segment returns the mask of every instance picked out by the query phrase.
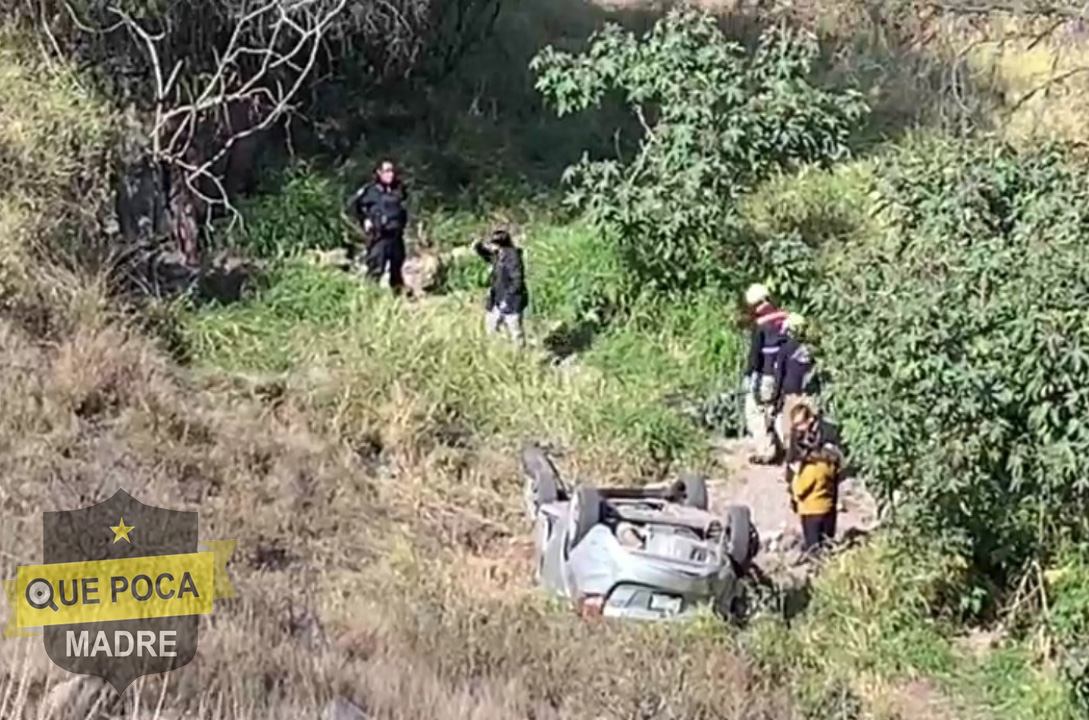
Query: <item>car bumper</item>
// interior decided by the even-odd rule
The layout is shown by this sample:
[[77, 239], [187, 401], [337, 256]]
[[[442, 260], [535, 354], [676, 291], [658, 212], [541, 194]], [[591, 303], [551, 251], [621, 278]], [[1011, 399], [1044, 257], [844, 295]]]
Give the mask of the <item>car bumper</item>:
[[603, 600], [602, 614], [606, 616], [658, 620], [676, 618], [688, 615], [699, 606], [718, 601], [736, 588], [736, 577], [730, 563], [700, 564], [671, 560], [621, 547], [612, 536], [594, 531], [572, 552], [567, 569], [573, 582], [569, 588], [576, 602], [585, 597], [597, 597]]
[[664, 592], [681, 595], [708, 596], [714, 595], [718, 587], [733, 575], [728, 563], [711, 565], [684, 564], [659, 558], [634, 551], [628, 551], [628, 557], [619, 562], [617, 584], [626, 583], [658, 588]]

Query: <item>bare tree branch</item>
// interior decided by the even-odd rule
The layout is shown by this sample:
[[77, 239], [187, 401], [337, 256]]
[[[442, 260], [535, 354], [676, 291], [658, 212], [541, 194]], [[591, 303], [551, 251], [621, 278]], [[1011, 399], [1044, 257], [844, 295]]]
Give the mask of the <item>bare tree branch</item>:
[[1070, 19], [1082, 19], [1089, 16], [1089, 5], [1082, 3], [1043, 2], [1039, 1], [1017, 2], [1010, 0], [928, 0], [926, 6], [942, 12], [965, 14], [1007, 13], [1017, 15], [1044, 17], [1060, 17]]
[[1053, 76], [1023, 94], [1006, 112], [1011, 115], [1015, 113], [1031, 99], [1042, 92], [1046, 92], [1053, 87], [1074, 76], [1089, 72], [1089, 66], [1079, 66]]
[[[236, 18], [226, 47], [213, 47], [214, 71], [203, 80], [192, 69], [192, 59], [179, 58], [167, 74], [164, 69], [161, 51], [166, 32], [154, 33], [126, 11], [112, 4], [105, 9], [119, 21], [102, 33], [124, 28], [141, 47], [154, 82], [150, 139], [152, 160], [180, 170], [182, 183], [208, 207], [220, 207], [230, 214], [232, 225], [241, 219], [217, 170], [238, 143], [271, 128], [292, 112], [294, 99], [311, 77], [330, 28], [348, 7], [348, 0], [265, 0]], [[248, 122], [241, 128], [232, 122], [232, 108], [247, 107]], [[205, 141], [194, 154], [194, 146], [202, 132], [213, 136], [210, 147]], [[86, 27], [66, 0], [65, 5], [78, 26]], [[225, 136], [217, 131], [227, 128]]]
[[[145, 194], [146, 180], [185, 194], [185, 199], [168, 198], [171, 230], [178, 234], [180, 214], [228, 214], [233, 222], [240, 220], [231, 198], [250, 171], [257, 134], [283, 127], [302, 109], [343, 117], [345, 139], [358, 136], [357, 118], [350, 110], [324, 106], [327, 98], [315, 88], [325, 78], [351, 86], [361, 81], [375, 87], [419, 69], [430, 74], [437, 63], [445, 72], [492, 27], [502, 0], [190, 0], [150, 4], [128, 0], [8, 0], [14, 21], [36, 29], [43, 52], [76, 64], [120, 108], [136, 110], [135, 132], [123, 153], [128, 164], [132, 151], [146, 154], [155, 177], [125, 185], [118, 192]], [[146, 219], [148, 204], [162, 201], [141, 196], [133, 212]]]

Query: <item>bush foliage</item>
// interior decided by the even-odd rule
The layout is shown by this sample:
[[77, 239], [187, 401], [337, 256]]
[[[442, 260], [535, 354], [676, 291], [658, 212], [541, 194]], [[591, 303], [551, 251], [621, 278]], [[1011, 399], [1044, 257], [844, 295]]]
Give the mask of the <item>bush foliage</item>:
[[644, 128], [636, 157], [593, 160], [586, 156], [564, 174], [571, 187], [568, 202], [586, 211], [595, 224], [619, 245], [633, 290], [666, 291], [695, 288], [726, 277], [741, 264], [737, 198], [773, 172], [806, 163], [834, 161], [846, 155], [848, 135], [867, 109], [856, 91], [829, 91], [808, 81], [818, 48], [812, 37], [780, 28], [766, 31], [752, 51], [728, 39], [710, 14], [692, 9], [674, 10], [640, 38], [612, 25], [591, 37], [589, 49], [577, 56], [546, 47], [533, 61], [538, 87], [561, 116], [599, 106], [609, 93], [621, 93]]
[[341, 202], [343, 193], [329, 178], [303, 166], [289, 167], [278, 179], [276, 191], [257, 196], [241, 204], [240, 209], [245, 219], [244, 224], [236, 224], [225, 239], [228, 246], [256, 257], [271, 259], [289, 257], [309, 249], [331, 250], [359, 240], [353, 236], [351, 227], [341, 218], [347, 206]]
[[952, 144], [928, 142], [893, 155], [878, 172], [886, 231], [863, 242], [847, 242], [831, 258], [811, 308], [823, 321], [823, 356], [836, 377], [832, 399], [858, 455], [887, 501], [899, 495], [924, 526], [957, 532], [986, 570], [1016, 570], [1029, 555], [1046, 556], [1063, 535], [1086, 536], [1085, 500], [1089, 484], [1089, 428], [1084, 419], [1089, 413], [1089, 256], [1083, 235], [1089, 226], [1089, 172], [1060, 145], [1021, 152], [996, 143]]

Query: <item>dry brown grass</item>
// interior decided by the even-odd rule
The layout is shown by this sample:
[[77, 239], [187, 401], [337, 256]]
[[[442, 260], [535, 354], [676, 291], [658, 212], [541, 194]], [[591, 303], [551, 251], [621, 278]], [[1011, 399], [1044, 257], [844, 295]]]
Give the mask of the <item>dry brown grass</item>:
[[7, 18], [0, 18], [0, 153], [0, 303], [9, 300], [16, 291], [25, 291], [33, 284], [26, 274], [34, 272], [37, 259], [46, 254], [54, 260], [100, 259], [104, 251], [100, 208], [108, 201], [108, 145], [116, 125], [102, 102], [82, 86], [73, 74], [42, 63], [36, 49], [27, 50], [24, 40], [7, 27]]
[[[198, 659], [177, 672], [145, 679], [120, 702], [108, 698], [88, 719], [142, 713], [160, 717], [269, 718], [310, 716], [334, 696], [347, 696], [379, 718], [595, 718], [668, 717], [789, 718], [786, 695], [753, 677], [723, 632], [585, 624], [568, 612], [551, 609], [530, 588], [528, 553], [518, 508], [518, 474], [512, 449], [472, 438], [449, 442], [420, 432], [426, 409], [399, 407], [396, 397], [374, 412], [374, 425], [333, 433], [312, 430], [307, 386], [287, 387], [275, 398], [250, 383], [196, 378], [171, 366], [148, 341], [107, 318], [78, 327], [70, 337], [46, 344], [5, 319], [0, 322], [0, 391], [5, 410], [0, 419], [0, 568], [10, 577], [16, 564], [40, 562], [40, 511], [93, 505], [122, 487], [147, 504], [200, 511], [202, 539], [238, 538], [230, 572], [239, 598], [222, 603], [204, 623]], [[40, 641], [25, 639], [0, 643], [0, 704], [4, 718], [64, 717], [45, 701], [51, 689], [68, 678], [45, 658]], [[97, 680], [83, 686], [90, 702]], [[317, 622], [299, 621], [308, 612]]]

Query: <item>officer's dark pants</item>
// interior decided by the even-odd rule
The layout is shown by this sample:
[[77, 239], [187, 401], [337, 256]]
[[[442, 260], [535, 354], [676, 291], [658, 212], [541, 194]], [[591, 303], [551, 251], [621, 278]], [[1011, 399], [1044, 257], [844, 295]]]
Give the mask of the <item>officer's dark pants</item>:
[[402, 272], [406, 256], [406, 250], [402, 234], [390, 234], [379, 237], [368, 249], [366, 259], [366, 268], [368, 277], [379, 281], [388, 267], [390, 287], [397, 293], [401, 292], [404, 284]]

